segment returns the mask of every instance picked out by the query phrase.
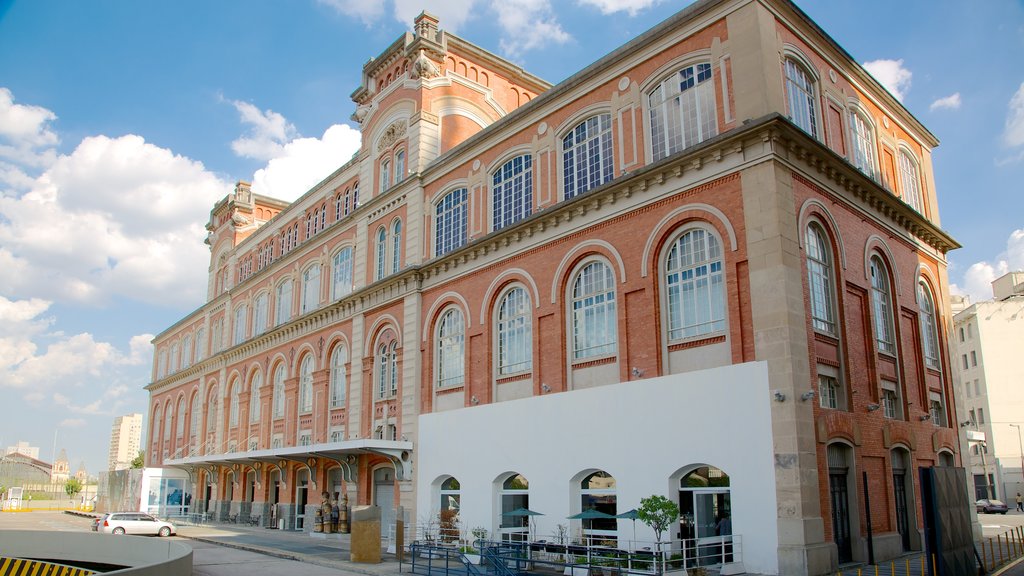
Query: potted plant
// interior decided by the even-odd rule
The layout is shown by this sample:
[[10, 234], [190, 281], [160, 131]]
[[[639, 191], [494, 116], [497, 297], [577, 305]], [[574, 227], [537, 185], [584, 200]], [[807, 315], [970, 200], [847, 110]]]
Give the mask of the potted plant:
[[460, 551], [467, 559], [472, 564], [481, 564], [481, 555], [478, 549], [487, 538], [488, 530], [481, 526], [477, 526], [470, 531], [473, 537], [469, 544], [460, 547]]

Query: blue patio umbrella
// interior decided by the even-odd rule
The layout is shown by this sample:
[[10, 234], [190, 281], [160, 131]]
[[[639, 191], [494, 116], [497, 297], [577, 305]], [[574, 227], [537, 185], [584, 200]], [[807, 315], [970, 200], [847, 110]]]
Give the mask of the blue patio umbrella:
[[637, 510], [635, 508], [621, 514], [616, 515], [615, 517], [623, 519], [629, 519], [633, 521], [633, 528], [634, 544], [636, 539], [635, 530], [635, 525], [639, 515]]
[[592, 508], [589, 508], [581, 512], [567, 517], [569, 519], [573, 519], [590, 520], [590, 527], [592, 530], [592, 523], [594, 519], [613, 519], [617, 517]]
[[502, 516], [519, 517], [526, 517], [528, 522], [528, 528], [530, 528], [529, 521], [529, 517], [540, 515], [543, 515], [543, 513], [533, 511], [523, 507], [521, 507], [510, 511], [502, 513]]

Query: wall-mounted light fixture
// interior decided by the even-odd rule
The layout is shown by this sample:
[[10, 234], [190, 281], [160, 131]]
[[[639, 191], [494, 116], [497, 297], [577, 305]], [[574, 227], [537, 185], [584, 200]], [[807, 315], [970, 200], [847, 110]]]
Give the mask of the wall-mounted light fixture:
[[773, 397], [774, 401], [779, 402], [784, 402], [786, 398], [785, 394], [779, 390], [774, 390], [773, 393]]
[[472, 405], [478, 405], [480, 401], [479, 400], [475, 395], [473, 395], [470, 401]]
[[928, 420], [932, 418], [930, 414], [921, 414], [919, 417], [919, 421], [923, 422]]
[[805, 392], [801, 395], [801, 399], [802, 401], [806, 401], [812, 399], [815, 395], [815, 390], [810, 390], [806, 392]]
[[631, 370], [631, 375], [634, 377], [639, 378], [644, 376], [645, 370], [643, 370], [637, 367], [633, 367]]
[[871, 412], [878, 410], [881, 406], [877, 403], [872, 403], [867, 405], [867, 409], [870, 413]]
[[542, 393], [547, 393], [551, 391], [551, 390], [550, 386], [545, 383], [542, 383], [541, 388]]

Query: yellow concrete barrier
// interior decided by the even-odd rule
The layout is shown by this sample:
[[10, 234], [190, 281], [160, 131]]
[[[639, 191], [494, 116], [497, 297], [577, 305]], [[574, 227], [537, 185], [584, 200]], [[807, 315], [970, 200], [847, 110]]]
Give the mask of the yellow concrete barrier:
[[14, 576], [44, 574], [48, 576], [89, 576], [96, 573], [94, 571], [63, 565], [44, 562], [33, 560], [28, 560], [17, 558], [0, 557], [0, 576]]

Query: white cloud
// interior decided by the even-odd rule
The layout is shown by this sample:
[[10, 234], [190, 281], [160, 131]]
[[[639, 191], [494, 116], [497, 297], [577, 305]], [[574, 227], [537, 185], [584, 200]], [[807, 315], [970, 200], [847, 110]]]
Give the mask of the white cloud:
[[9, 89], [0, 87], [0, 158], [19, 164], [35, 167], [46, 166], [54, 157], [54, 153], [50, 149], [60, 141], [50, 127], [50, 123], [58, 118], [53, 112], [43, 107], [19, 104], [15, 104], [13, 94]]
[[1011, 233], [1007, 241], [1007, 250], [996, 256], [995, 262], [983, 261], [974, 263], [964, 273], [962, 282], [951, 286], [951, 292], [970, 296], [972, 302], [990, 300], [993, 296], [991, 288], [991, 282], [1011, 271], [1024, 270], [1024, 229], [1018, 229]]
[[65, 428], [80, 428], [86, 426], [86, 420], [79, 418], [69, 418], [61, 421], [58, 425], [58, 427]]
[[297, 135], [295, 127], [280, 114], [271, 110], [262, 111], [252, 104], [239, 101], [230, 101], [239, 113], [241, 122], [249, 127], [249, 134], [238, 138], [232, 142], [232, 149], [237, 156], [266, 161], [270, 160], [281, 155], [285, 144]]
[[958, 92], [949, 96], [935, 100], [929, 107], [930, 112], [942, 109], [956, 110], [961, 107], [961, 100], [960, 93]]
[[370, 25], [380, 19], [385, 10], [385, 3], [381, 1], [353, 0], [319, 0], [320, 3], [330, 7], [344, 15], [357, 18], [367, 25]]
[[622, 11], [627, 12], [630, 16], [634, 16], [641, 11], [660, 3], [664, 0], [577, 0], [580, 5], [589, 5], [597, 8], [604, 14], [611, 14]]
[[1024, 145], [1024, 81], [1013, 96], [1009, 103], [1004, 135], [1004, 141], [1007, 146], [1014, 147]]
[[423, 11], [430, 13], [439, 19], [439, 26], [443, 29], [455, 33], [459, 31], [462, 27], [473, 15], [473, 9], [477, 0], [394, 0], [394, 9], [393, 13], [396, 20], [407, 27], [411, 28], [416, 17]]
[[897, 100], [902, 101], [911, 86], [912, 72], [903, 66], [904, 60], [880, 59], [864, 63], [863, 67], [883, 85]]
[[502, 51], [513, 58], [527, 51], [537, 49], [552, 44], [563, 44], [571, 40], [571, 36], [560, 27], [549, 0], [492, 0], [491, 9], [498, 14], [498, 22], [505, 34], [499, 43]]
[[350, 159], [358, 151], [361, 140], [360, 132], [346, 125], [333, 125], [326, 130], [321, 138], [298, 138], [283, 145], [280, 155], [269, 160], [265, 168], [258, 170], [253, 177], [252, 188], [253, 192], [289, 201], [295, 200]]

